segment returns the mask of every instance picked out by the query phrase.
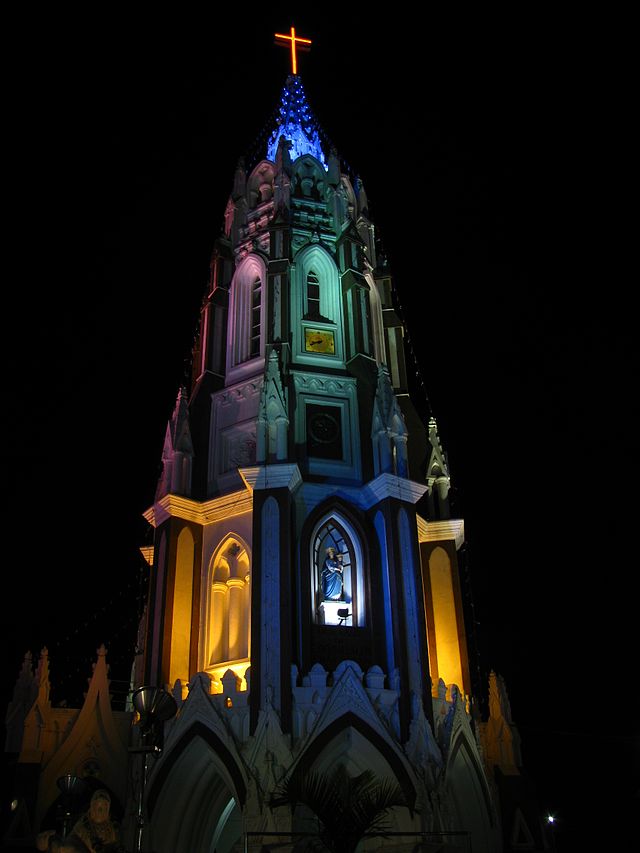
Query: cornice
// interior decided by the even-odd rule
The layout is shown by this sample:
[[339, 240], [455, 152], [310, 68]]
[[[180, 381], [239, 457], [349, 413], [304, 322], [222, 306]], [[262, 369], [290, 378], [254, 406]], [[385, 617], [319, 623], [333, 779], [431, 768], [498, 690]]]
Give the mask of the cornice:
[[417, 521], [418, 537], [420, 542], [426, 542], [455, 541], [456, 551], [463, 545], [465, 540], [464, 531], [464, 519], [455, 519], [436, 521], [428, 521], [417, 514]]
[[170, 517], [178, 517], [204, 526], [228, 518], [244, 514], [252, 511], [253, 501], [251, 491], [243, 489], [204, 502], [200, 502], [178, 495], [168, 494], [142, 514], [153, 527], [157, 527]]
[[395, 498], [399, 500], [415, 504], [421, 499], [427, 490], [427, 485], [393, 475], [389, 473], [383, 473], [365, 485], [365, 489], [370, 495], [367, 508], [386, 498]]
[[139, 549], [146, 562], [151, 566], [153, 565], [154, 553], [154, 546], [141, 546]]
[[240, 474], [244, 481], [246, 486], [250, 493], [256, 490], [283, 488], [287, 487], [291, 493], [303, 482], [297, 463], [277, 463], [266, 465], [238, 468]]

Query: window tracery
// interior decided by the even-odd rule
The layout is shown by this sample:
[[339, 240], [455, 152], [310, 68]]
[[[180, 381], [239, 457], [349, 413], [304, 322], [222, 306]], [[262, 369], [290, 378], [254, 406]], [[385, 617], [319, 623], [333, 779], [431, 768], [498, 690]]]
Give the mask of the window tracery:
[[365, 626], [365, 598], [362, 551], [357, 534], [345, 520], [331, 515], [317, 525], [311, 539], [311, 560], [314, 619], [317, 624], [353, 627]]
[[247, 548], [238, 537], [231, 536], [227, 538], [219, 547], [214, 555], [211, 573], [209, 620], [209, 643], [208, 666], [212, 667], [220, 664], [247, 659], [249, 655], [250, 573], [250, 556]]
[[227, 360], [229, 370], [234, 374], [242, 374], [245, 364], [264, 355], [264, 293], [265, 271], [262, 259], [255, 255], [251, 255], [243, 261], [236, 271], [231, 287], [231, 299], [229, 317]]

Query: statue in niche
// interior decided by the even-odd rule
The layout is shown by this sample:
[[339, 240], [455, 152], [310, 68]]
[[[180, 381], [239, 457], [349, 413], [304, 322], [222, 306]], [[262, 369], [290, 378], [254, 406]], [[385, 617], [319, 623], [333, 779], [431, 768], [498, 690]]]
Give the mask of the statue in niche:
[[343, 554], [337, 552], [333, 546], [326, 549], [326, 558], [322, 569], [321, 576], [322, 598], [326, 600], [340, 601], [344, 600]]

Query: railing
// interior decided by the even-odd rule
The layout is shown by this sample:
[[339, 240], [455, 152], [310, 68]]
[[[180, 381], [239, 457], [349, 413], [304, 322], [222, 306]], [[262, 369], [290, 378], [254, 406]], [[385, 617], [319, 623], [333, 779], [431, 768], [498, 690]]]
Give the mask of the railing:
[[[393, 832], [365, 834], [358, 845], [358, 851], [365, 853], [378, 850], [387, 853], [472, 853], [470, 833], [462, 831], [442, 832]], [[252, 831], [244, 833], [244, 853], [286, 853], [295, 849], [297, 853], [308, 850], [318, 850], [314, 843], [320, 837], [318, 833], [304, 832], [269, 832]]]

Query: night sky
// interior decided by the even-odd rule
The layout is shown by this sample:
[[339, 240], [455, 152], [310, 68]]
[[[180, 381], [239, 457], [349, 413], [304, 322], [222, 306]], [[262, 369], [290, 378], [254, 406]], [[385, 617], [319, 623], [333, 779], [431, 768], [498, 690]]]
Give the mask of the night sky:
[[409, 354], [413, 399], [426, 419], [432, 411], [451, 464], [456, 515], [465, 517], [482, 667], [504, 675], [523, 742], [523, 764], [536, 783], [541, 804], [559, 817], [558, 850], [629, 821], [638, 772], [638, 707], [634, 575], [637, 571], [632, 454], [638, 433], [637, 344], [631, 308], [616, 250], [624, 232], [608, 186], [620, 180], [625, 153], [611, 144], [612, 111], [598, 57], [589, 57], [566, 26], [530, 19], [415, 21], [325, 11], [321, 21], [304, 14], [165, 19], [82, 21], [84, 38], [71, 36], [76, 20], [41, 21], [18, 31], [19, 59], [5, 109], [10, 114], [5, 160], [11, 265], [5, 269], [5, 445], [9, 468], [5, 614], [3, 692], [8, 697], [26, 649], [50, 648], [54, 702], [77, 695], [78, 673], [89, 675], [98, 644], [107, 644], [116, 678], [127, 678], [145, 566], [136, 549], [149, 541], [142, 513], [153, 500], [166, 424], [189, 359], [210, 258], [240, 155], [251, 152], [277, 104], [289, 68], [287, 51], [273, 45], [273, 33], [291, 26], [315, 42], [298, 66], [314, 114], [354, 173], [360, 174], [394, 277], [415, 359]]

